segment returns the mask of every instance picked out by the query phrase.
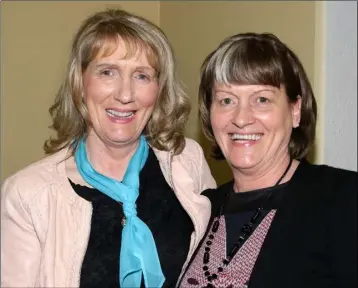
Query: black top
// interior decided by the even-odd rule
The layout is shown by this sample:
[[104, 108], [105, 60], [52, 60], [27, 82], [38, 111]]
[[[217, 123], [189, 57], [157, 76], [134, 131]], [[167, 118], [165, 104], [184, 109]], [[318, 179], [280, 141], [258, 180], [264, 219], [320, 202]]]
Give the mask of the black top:
[[[154, 152], [150, 149], [148, 158], [145, 165], [140, 173], [140, 189], [137, 201], [137, 216], [147, 224], [153, 234], [162, 268], [165, 278], [164, 287], [174, 287], [187, 256], [189, 250], [190, 236], [193, 231], [193, 223], [183, 208], [172, 190], [165, 180]], [[80, 288], [100, 287], [119, 288], [119, 259], [122, 229], [121, 220], [124, 215], [121, 205], [96, 189], [74, 184], [70, 181], [76, 193], [81, 197], [92, 202], [93, 210], [91, 222], [91, 230], [88, 245], [82, 265], [80, 279]]]
[[[223, 213], [225, 217], [227, 248], [227, 255], [231, 251], [231, 247], [233, 247], [242, 233], [238, 227], [243, 227], [252, 217], [256, 212], [259, 207], [265, 208], [262, 212], [262, 219], [271, 209], [277, 209], [284, 194], [288, 187], [288, 182], [274, 187], [239, 193], [235, 193], [233, 189], [234, 182], [232, 180], [223, 187], [223, 191], [226, 190], [229, 196], [225, 200], [224, 210]], [[255, 228], [260, 223], [257, 223], [252, 227]]]
[[[269, 210], [273, 208], [277, 210], [252, 272], [248, 288], [330, 288], [337, 287], [352, 288], [357, 286], [357, 173], [322, 165], [311, 165], [304, 159], [298, 167], [290, 181], [274, 188], [271, 201], [264, 202], [265, 209]], [[235, 229], [236, 216], [243, 222], [246, 213], [261, 204], [267, 194], [267, 188], [260, 191], [251, 191], [252, 195], [245, 193], [231, 194], [229, 201], [230, 205], [224, 215], [229, 224], [229, 241], [234, 241], [239, 229]], [[222, 204], [226, 201], [227, 190], [232, 189], [232, 181], [215, 190], [211, 189], [203, 192], [212, 202], [212, 218], [218, 215]], [[244, 202], [239, 204], [240, 200]], [[236, 224], [236, 228], [240, 226]]]

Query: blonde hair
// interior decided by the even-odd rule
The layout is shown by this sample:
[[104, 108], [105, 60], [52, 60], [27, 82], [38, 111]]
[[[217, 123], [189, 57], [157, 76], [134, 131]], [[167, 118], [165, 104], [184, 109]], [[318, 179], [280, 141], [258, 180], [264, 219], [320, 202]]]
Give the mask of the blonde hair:
[[110, 10], [95, 13], [83, 22], [74, 39], [67, 70], [67, 75], [56, 96], [55, 102], [49, 110], [53, 123], [50, 127], [57, 132], [56, 138], [51, 138], [44, 143], [44, 149], [47, 154], [55, 153], [63, 148], [73, 144], [86, 135], [88, 124], [86, 107], [82, 100], [82, 74], [96, 57], [104, 57], [110, 55], [116, 50], [119, 36], [127, 47], [128, 53], [125, 57], [130, 57], [136, 53], [138, 48], [145, 52], [149, 62], [156, 71], [159, 83], [159, 96], [152, 114], [144, 130], [148, 143], [153, 147], [160, 150], [171, 151], [178, 155], [185, 147], [184, 130], [190, 110], [190, 103], [177, 78], [175, 60], [172, 49], [167, 38], [161, 29], [146, 19], [130, 14], [122, 10]]

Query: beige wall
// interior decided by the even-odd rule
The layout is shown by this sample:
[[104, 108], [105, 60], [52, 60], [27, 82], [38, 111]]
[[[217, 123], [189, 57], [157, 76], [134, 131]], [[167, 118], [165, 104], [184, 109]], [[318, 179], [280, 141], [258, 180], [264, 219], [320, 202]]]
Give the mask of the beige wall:
[[107, 1], [62, 1], [7, 1], [1, 3], [1, 33], [2, 37], [1, 94], [2, 99], [1, 112], [1, 145], [2, 149], [1, 166], [1, 180], [28, 164], [44, 156], [42, 148], [43, 142], [47, 139], [51, 132], [48, 127], [51, 123], [48, 113], [48, 109], [52, 103], [57, 89], [63, 77], [72, 38], [81, 21], [90, 14], [101, 9], [119, 7], [147, 18], [159, 25], [159, 1], [119, 1], [115, 2]]
[[[161, 26], [168, 36], [175, 50], [178, 59], [180, 75], [187, 86], [187, 91], [192, 99], [193, 109], [187, 130], [187, 134], [200, 142], [209, 156], [208, 143], [201, 134], [200, 128], [197, 124], [197, 91], [199, 75], [199, 68], [206, 55], [211, 51], [227, 36], [241, 32], [271, 32], [275, 34], [295, 51], [301, 59], [310, 79], [314, 80], [315, 15], [315, 3], [311, 1], [302, 2], [286, 1], [192, 1], [162, 1], [160, 8], [160, 20]], [[225, 162], [218, 163], [209, 159], [209, 164], [218, 182], [222, 183], [231, 178], [231, 174]]]
[[[61, 2], [55, 1], [28, 1], [24, 2], [8, 1], [1, 3], [2, 64], [1, 69], [2, 80], [1, 93], [2, 100], [1, 111], [1, 143], [2, 147], [1, 170], [1, 180], [28, 164], [43, 157], [42, 145], [51, 132], [47, 127], [51, 124], [48, 111], [58, 87], [62, 79], [67, 60], [71, 38], [82, 20], [91, 13], [107, 7], [119, 7], [147, 18], [160, 25], [167, 34], [177, 55], [180, 75], [187, 87], [187, 91], [192, 99], [193, 109], [187, 130], [187, 135], [200, 141], [208, 155], [207, 143], [201, 134], [197, 119], [197, 91], [200, 65], [205, 56], [225, 37], [235, 33], [248, 31], [261, 32], [274, 32], [294, 50], [302, 60], [311, 80], [314, 80], [315, 56], [315, 26], [317, 18], [315, 14], [315, 3], [311, 1], [304, 2], [282, 1], [273, 2], [243, 1], [148, 1], [141, 2], [135, 1], [100, 2], [96, 1]], [[209, 160], [214, 175], [220, 184], [231, 177], [225, 162], [219, 163]]]

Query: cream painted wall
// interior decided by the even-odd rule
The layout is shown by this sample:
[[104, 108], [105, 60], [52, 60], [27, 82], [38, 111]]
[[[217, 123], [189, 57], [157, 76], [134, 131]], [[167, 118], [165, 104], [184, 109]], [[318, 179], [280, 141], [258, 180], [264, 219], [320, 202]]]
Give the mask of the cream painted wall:
[[[275, 34], [295, 51], [302, 61], [312, 83], [314, 79], [315, 51], [315, 2], [311, 1], [217, 1], [162, 1], [160, 7], [160, 19], [161, 27], [167, 34], [174, 48], [178, 59], [180, 75], [187, 86], [187, 91], [193, 100], [193, 109], [187, 130], [187, 134], [200, 142], [208, 155], [208, 143], [201, 134], [197, 119], [197, 90], [199, 81], [199, 68], [205, 56], [215, 48], [227, 36], [241, 32], [271, 32]], [[209, 164], [216, 179], [220, 184], [231, 178], [231, 174], [225, 162], [218, 163], [209, 159]], [[321, 96], [317, 95], [318, 101]]]
[[47, 127], [52, 124], [48, 113], [48, 109], [52, 103], [56, 92], [63, 77], [72, 38], [81, 21], [91, 13], [107, 8], [114, 8], [118, 7], [147, 18], [159, 25], [159, 1], [69, 1], [7, 1], [1, 3], [1, 34], [2, 38], [1, 93], [2, 100], [1, 111], [1, 145], [2, 149], [1, 166], [1, 181], [19, 169], [44, 156], [42, 145], [52, 131]]
[[[1, 71], [2, 79], [1, 94], [2, 98], [1, 113], [1, 135], [2, 157], [1, 180], [28, 164], [43, 157], [42, 145], [52, 131], [47, 128], [51, 123], [48, 111], [63, 76], [72, 37], [81, 22], [87, 15], [106, 7], [119, 7], [147, 18], [160, 25], [167, 34], [177, 55], [180, 75], [187, 87], [187, 91], [192, 99], [193, 107], [187, 130], [187, 135], [199, 141], [209, 157], [208, 143], [202, 135], [197, 120], [197, 91], [199, 76], [199, 68], [204, 57], [219, 44], [224, 37], [240, 32], [250, 31], [275, 33], [295, 51], [301, 59], [312, 81], [320, 77], [314, 77], [318, 60], [314, 56], [319, 45], [317, 28], [316, 4], [312, 1], [303, 2], [283, 1], [270, 2], [266, 1], [97, 1], [60, 2], [56, 1], [28, 1], [24, 2], [9, 1], [1, 3], [2, 62]], [[225, 162], [219, 163], [208, 161], [219, 184], [231, 177]], [[320, 102], [320, 93], [317, 97]]]

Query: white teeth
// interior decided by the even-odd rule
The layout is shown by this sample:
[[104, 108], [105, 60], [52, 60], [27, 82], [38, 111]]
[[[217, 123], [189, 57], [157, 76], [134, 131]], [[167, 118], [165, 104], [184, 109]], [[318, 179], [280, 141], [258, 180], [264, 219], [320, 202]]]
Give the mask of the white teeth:
[[106, 111], [109, 115], [113, 116], [122, 117], [129, 117], [133, 115], [135, 113], [131, 111], [127, 112], [122, 112], [110, 109], [107, 109]]
[[255, 141], [260, 139], [261, 137], [261, 135], [259, 134], [232, 134], [231, 138], [233, 139], [231, 140], [253, 140]]

